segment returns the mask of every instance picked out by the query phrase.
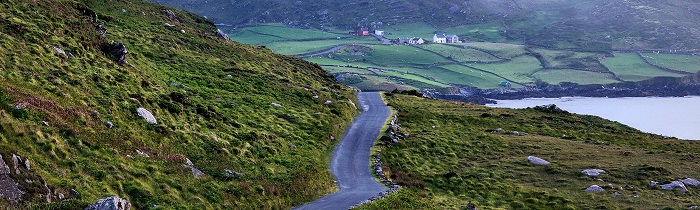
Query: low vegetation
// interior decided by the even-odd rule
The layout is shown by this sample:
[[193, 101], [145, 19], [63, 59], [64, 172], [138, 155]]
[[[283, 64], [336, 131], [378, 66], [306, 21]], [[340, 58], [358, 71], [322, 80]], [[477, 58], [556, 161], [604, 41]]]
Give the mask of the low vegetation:
[[[275, 54], [265, 48], [226, 41], [216, 34], [216, 28], [210, 20], [184, 11], [139, 0], [109, 1], [31, 1], [9, 0], [0, 4], [0, 130], [0, 149], [4, 162], [12, 165], [12, 154], [17, 154], [31, 163], [31, 169], [11, 174], [26, 194], [20, 202], [0, 201], [0, 207], [26, 209], [80, 209], [102, 197], [117, 195], [130, 201], [136, 209], [160, 208], [173, 209], [281, 209], [299, 205], [333, 191], [336, 186], [328, 169], [329, 155], [336, 142], [331, 137], [339, 137], [357, 112], [349, 102], [354, 99], [353, 91], [341, 84], [317, 65], [289, 56]], [[119, 57], [109, 53], [115, 42], [126, 45], [125, 63], [118, 65]], [[148, 110], [157, 118], [157, 123], [146, 122], [136, 111], [140, 106]], [[182, 166], [189, 163], [206, 175], [195, 176], [191, 169]], [[52, 202], [47, 204], [47, 194]]]
[[[436, 100], [397, 94], [387, 94], [386, 99], [389, 105], [398, 112], [399, 132], [410, 135], [395, 144], [378, 143], [385, 173], [395, 182], [403, 186], [399, 192], [364, 206], [359, 209], [464, 209], [468, 203], [475, 204], [478, 209], [595, 209], [686, 208], [700, 203], [697, 193], [698, 188], [689, 186], [689, 192], [663, 190], [650, 186], [650, 180], [664, 183], [688, 177], [698, 178], [700, 142], [663, 138], [657, 135], [647, 134], [621, 124], [593, 116], [571, 114], [554, 106], [523, 109], [512, 109], [492, 108], [469, 104]], [[528, 162], [527, 156], [534, 156], [550, 161], [551, 165], [541, 166]], [[584, 169], [602, 169], [608, 172], [596, 177], [589, 177], [581, 173]], [[606, 190], [600, 193], [584, 192], [591, 185], [600, 185]]]

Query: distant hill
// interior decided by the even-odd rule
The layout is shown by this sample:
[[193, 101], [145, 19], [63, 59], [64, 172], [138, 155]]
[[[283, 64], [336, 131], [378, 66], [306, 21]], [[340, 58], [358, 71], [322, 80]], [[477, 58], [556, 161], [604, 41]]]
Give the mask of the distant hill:
[[353, 107], [354, 93], [316, 65], [293, 57], [276, 54], [267, 49], [225, 40], [211, 21], [189, 12], [140, 0], [98, 1], [68, 0], [40, 1], [6, 0], [0, 4], [0, 171], [0, 209], [81, 209], [101, 198], [115, 195], [130, 201], [134, 209], [285, 209], [305, 203], [333, 191], [335, 187], [327, 162], [336, 141], [358, 111]]
[[584, 1], [570, 0], [549, 0], [541, 1], [519, 0], [508, 0], [430, 1], [426, 0], [412, 1], [369, 1], [365, 0], [353, 1], [302, 1], [284, 0], [243, 1], [213, 0], [206, 1], [190, 0], [153, 0], [160, 3], [175, 6], [207, 16], [214, 22], [235, 27], [265, 23], [280, 22], [292, 27], [307, 28], [338, 28], [348, 30], [363, 26], [379, 29], [402, 23], [425, 22], [434, 26], [437, 33], [452, 26], [488, 23], [501, 25], [500, 33], [512, 42], [558, 49], [577, 49], [589, 51], [630, 50], [643, 49], [697, 51], [700, 47], [700, 4], [692, 0], [649, 1], [641, 0], [588, 0]]

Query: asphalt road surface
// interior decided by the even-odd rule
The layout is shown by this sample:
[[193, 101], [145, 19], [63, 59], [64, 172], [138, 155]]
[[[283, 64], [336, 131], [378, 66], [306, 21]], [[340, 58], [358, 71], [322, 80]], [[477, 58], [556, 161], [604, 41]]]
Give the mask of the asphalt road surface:
[[381, 128], [390, 115], [390, 111], [381, 98], [379, 92], [362, 92], [357, 95], [360, 106], [362, 110], [361, 114], [355, 118], [352, 124], [345, 133], [345, 135], [334, 151], [331, 162], [331, 171], [335, 177], [340, 190], [337, 192], [326, 196], [305, 205], [295, 208], [299, 210], [306, 209], [312, 210], [323, 209], [347, 209], [363, 201], [378, 195], [388, 189], [376, 181], [370, 172], [370, 149], [380, 133]]

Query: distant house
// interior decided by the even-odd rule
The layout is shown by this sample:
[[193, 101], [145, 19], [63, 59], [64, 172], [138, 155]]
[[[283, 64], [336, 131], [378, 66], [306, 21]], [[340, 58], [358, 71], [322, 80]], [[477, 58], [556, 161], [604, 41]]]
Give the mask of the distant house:
[[385, 31], [375, 30], [374, 33], [375, 35], [383, 37], [385, 35]]
[[399, 36], [399, 38], [392, 40], [394, 44], [400, 45], [404, 45], [408, 43], [409, 43], [409, 39], [405, 38], [400, 38]]
[[511, 88], [511, 83], [507, 81], [504, 81], [500, 83], [499, 86], [507, 88]]
[[460, 43], [459, 38], [457, 35], [453, 34], [435, 34], [433, 38], [433, 42], [436, 43]]
[[359, 28], [357, 32], [357, 36], [369, 36], [370, 34], [369, 30], [367, 29], [369, 28]]
[[426, 41], [421, 38], [415, 37], [413, 38], [408, 40], [408, 43], [414, 45], [420, 45], [426, 43], [424, 42]]
[[439, 35], [440, 34], [435, 34], [433, 38], [433, 43], [446, 43], [446, 38], [445, 34]]

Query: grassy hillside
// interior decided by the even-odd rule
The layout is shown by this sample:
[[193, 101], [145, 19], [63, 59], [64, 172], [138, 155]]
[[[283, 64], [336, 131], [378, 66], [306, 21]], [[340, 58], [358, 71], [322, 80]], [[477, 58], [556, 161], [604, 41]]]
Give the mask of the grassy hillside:
[[[42, 1], [8, 0], [0, 4], [0, 131], [0, 154], [12, 169], [12, 154], [17, 154], [31, 163], [31, 169], [9, 174], [26, 193], [20, 202], [1, 200], [0, 206], [26, 208], [82, 208], [100, 198], [115, 195], [128, 199], [138, 209], [156, 208], [175, 209], [272, 209], [287, 208], [310, 201], [334, 190], [335, 185], [327, 167], [330, 152], [335, 143], [331, 137], [339, 137], [356, 111], [351, 102], [354, 94], [318, 66], [296, 58], [275, 54], [264, 48], [228, 42], [216, 35], [216, 28], [210, 20], [187, 12], [139, 0], [107, 1], [68, 0]], [[127, 48], [126, 63], [120, 66], [106, 49], [119, 41]], [[158, 123], [149, 123], [136, 113], [139, 106], [150, 110]], [[206, 175], [195, 177], [191, 169], [184, 167], [188, 160]], [[71, 196], [70, 189], [75, 189], [81, 196]], [[65, 195], [65, 200], [59, 199], [59, 194]]]
[[[627, 126], [592, 116], [578, 115], [552, 108], [507, 109], [493, 108], [468, 104], [427, 99], [397, 94], [385, 97], [390, 106], [398, 111], [399, 133], [410, 134], [395, 144], [378, 146], [386, 175], [404, 187], [398, 192], [359, 209], [463, 209], [470, 201], [480, 209], [644, 209], [670, 207], [674, 209], [683, 209], [700, 203], [698, 192], [700, 188], [688, 186], [688, 192], [662, 190], [657, 187], [650, 186], [650, 180], [664, 183], [688, 177], [698, 179], [700, 142], [665, 139], [660, 136], [642, 133]], [[552, 163], [546, 166], [534, 165], [527, 161], [527, 156], [536, 156]], [[608, 172], [597, 177], [589, 177], [581, 173], [584, 169], [602, 169]], [[603, 187], [605, 191], [600, 193], [584, 192], [586, 188], [595, 184]]]

